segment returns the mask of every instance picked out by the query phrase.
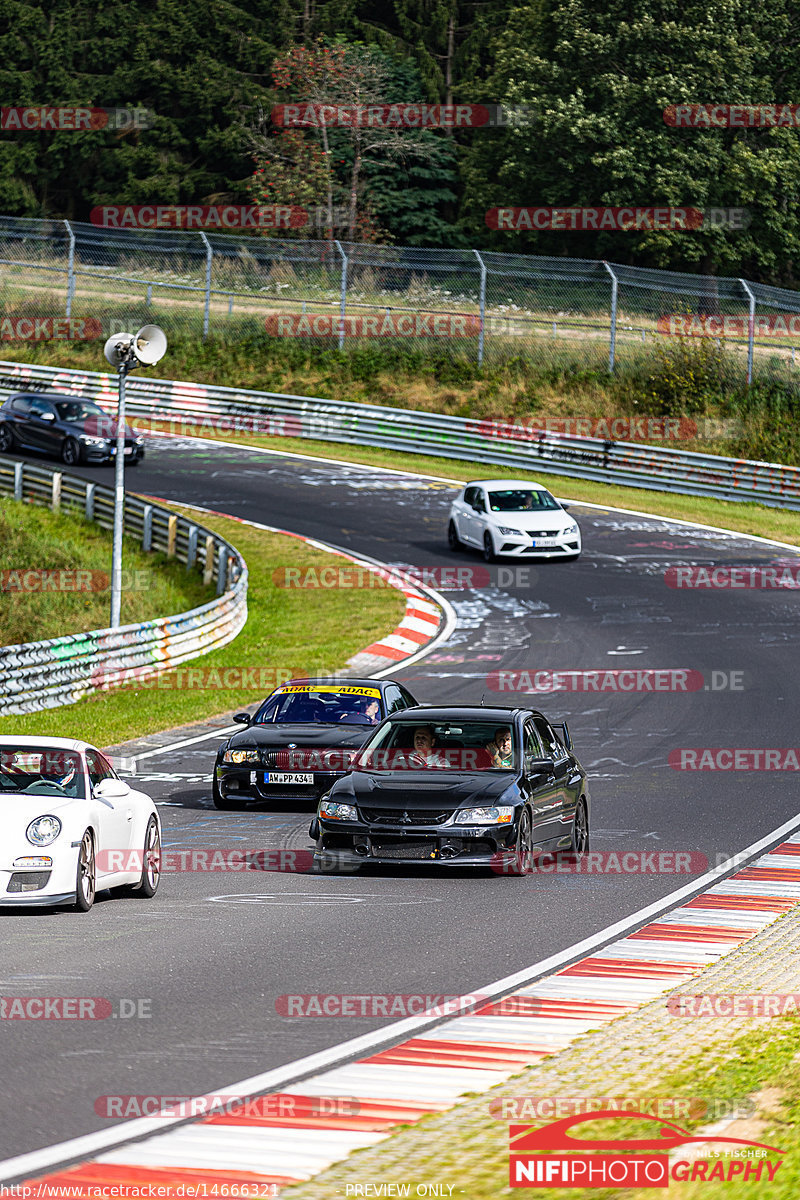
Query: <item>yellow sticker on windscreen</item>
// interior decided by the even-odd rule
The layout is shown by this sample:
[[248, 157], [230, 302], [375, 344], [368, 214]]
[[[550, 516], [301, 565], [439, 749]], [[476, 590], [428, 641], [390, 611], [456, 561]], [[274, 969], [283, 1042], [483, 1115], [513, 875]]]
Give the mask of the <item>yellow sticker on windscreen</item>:
[[318, 693], [334, 693], [344, 695], [359, 695], [380, 698], [380, 691], [376, 688], [353, 686], [319, 685], [311, 684], [292, 684], [283, 686], [276, 690], [281, 694], [289, 694], [313, 692]]

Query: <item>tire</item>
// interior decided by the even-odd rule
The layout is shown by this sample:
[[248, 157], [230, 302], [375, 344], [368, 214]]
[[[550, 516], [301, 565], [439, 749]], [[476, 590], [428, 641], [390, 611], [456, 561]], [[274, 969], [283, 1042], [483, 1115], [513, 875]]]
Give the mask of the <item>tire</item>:
[[124, 895], [135, 898], [151, 898], [155, 896], [160, 881], [161, 871], [161, 841], [157, 822], [154, 816], [150, 816], [145, 834], [143, 849], [142, 874], [138, 883], [134, 885], [127, 885], [119, 891]]
[[588, 819], [585, 801], [580, 799], [576, 808], [572, 831], [569, 853], [577, 858], [580, 858], [589, 851], [589, 830]]
[[89, 912], [94, 902], [96, 891], [96, 867], [94, 841], [91, 831], [87, 830], [83, 836], [79, 850], [76, 878], [76, 895], [75, 908], [81, 912]]
[[8, 454], [13, 453], [15, 449], [16, 441], [12, 428], [6, 421], [0, 424], [0, 453]]
[[483, 543], [483, 558], [488, 563], [492, 563], [496, 561], [496, 556], [493, 543], [492, 536], [487, 530], [484, 534]]
[[217, 809], [224, 811], [232, 811], [236, 810], [238, 806], [236, 801], [223, 797], [220, 792], [215, 776], [212, 783], [212, 797], [214, 805]]
[[458, 536], [457, 529], [454, 521], [450, 520], [448, 528], [448, 540], [450, 551], [458, 551], [461, 547], [461, 542]]
[[530, 809], [526, 806], [523, 810], [520, 820], [516, 844], [513, 852], [513, 856], [508, 865], [506, 873], [515, 876], [521, 876], [530, 873], [531, 867], [533, 840], [533, 829]]
[[61, 459], [64, 464], [70, 466], [79, 466], [82, 460], [82, 451], [80, 445], [75, 438], [69, 437], [63, 441], [61, 448]]

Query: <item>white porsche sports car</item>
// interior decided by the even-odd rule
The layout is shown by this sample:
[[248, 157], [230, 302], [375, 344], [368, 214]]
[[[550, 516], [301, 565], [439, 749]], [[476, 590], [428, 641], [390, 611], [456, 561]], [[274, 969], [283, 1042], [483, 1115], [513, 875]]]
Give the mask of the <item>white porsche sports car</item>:
[[154, 897], [160, 879], [161, 827], [158, 811], [150, 797], [133, 789], [119, 777], [103, 754], [87, 743], [71, 739], [0, 736], [0, 905], [26, 906], [72, 903], [83, 913], [91, 908], [98, 890], [120, 887], [129, 895]]

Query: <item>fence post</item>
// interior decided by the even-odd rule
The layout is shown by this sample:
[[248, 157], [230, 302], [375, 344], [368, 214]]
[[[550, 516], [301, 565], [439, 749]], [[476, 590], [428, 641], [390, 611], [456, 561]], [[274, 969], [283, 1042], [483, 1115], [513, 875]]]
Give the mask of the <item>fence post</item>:
[[205, 339], [208, 335], [210, 315], [210, 296], [213, 252], [212, 248], [205, 234], [199, 230], [199, 234], [206, 248], [206, 269], [205, 292], [205, 300], [203, 330], [203, 338]]
[[612, 281], [611, 310], [611, 320], [609, 354], [609, 372], [613, 373], [615, 365], [615, 355], [617, 312], [618, 290], [618, 281], [617, 277], [611, 268], [607, 261], [603, 260], [603, 265], [611, 277]]
[[480, 264], [481, 276], [479, 301], [480, 309], [480, 323], [478, 353], [478, 366], [482, 365], [484, 353], [485, 300], [486, 292], [486, 284], [487, 272], [485, 264], [481, 256], [477, 250], [473, 249], [473, 253]]
[[75, 247], [76, 241], [75, 236], [68, 221], [64, 219], [64, 224], [68, 234], [70, 242], [68, 256], [68, 277], [66, 307], [66, 317], [68, 320], [71, 316], [72, 301], [74, 294], [75, 279], [74, 274]]
[[23, 473], [24, 465], [21, 461], [14, 464], [14, 499], [21, 502], [23, 498]]
[[152, 547], [152, 527], [153, 507], [149, 504], [145, 504], [143, 512], [142, 550], [146, 552], [150, 551]]
[[218, 562], [217, 585], [216, 592], [217, 596], [222, 596], [228, 587], [228, 577], [230, 560], [227, 552], [220, 547]]
[[341, 282], [340, 291], [340, 323], [338, 349], [342, 350], [344, 344], [345, 330], [346, 299], [347, 287], [348, 259], [339, 241], [334, 239], [334, 243], [338, 250], [342, 258]]
[[752, 382], [753, 370], [754, 342], [755, 304], [755, 296], [745, 280], [738, 279], [748, 297], [749, 301], [748, 344], [747, 385], [750, 386]]
[[86, 482], [84, 514], [87, 521], [93, 521], [95, 510], [95, 494], [96, 484], [93, 482]]

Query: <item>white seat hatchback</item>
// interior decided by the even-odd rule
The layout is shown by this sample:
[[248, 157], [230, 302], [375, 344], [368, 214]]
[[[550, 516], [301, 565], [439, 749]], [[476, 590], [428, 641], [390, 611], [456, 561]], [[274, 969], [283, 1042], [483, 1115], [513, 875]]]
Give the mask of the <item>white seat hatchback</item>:
[[448, 538], [451, 549], [455, 550], [462, 546], [480, 549], [486, 561], [491, 562], [500, 557], [574, 560], [579, 557], [582, 548], [580, 528], [567, 510], [544, 486], [532, 480], [480, 480], [470, 482], [459, 494], [451, 506], [448, 529]]

